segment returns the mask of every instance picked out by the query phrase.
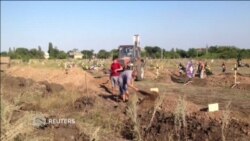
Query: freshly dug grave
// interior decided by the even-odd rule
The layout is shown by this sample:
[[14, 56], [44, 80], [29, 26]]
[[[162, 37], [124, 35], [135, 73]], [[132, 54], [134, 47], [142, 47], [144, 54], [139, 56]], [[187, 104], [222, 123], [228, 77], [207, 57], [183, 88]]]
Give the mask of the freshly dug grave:
[[[230, 118], [231, 113], [226, 111], [212, 112], [212, 113], [201, 111], [202, 107], [190, 102], [185, 101], [184, 107], [180, 107], [180, 100], [172, 96], [166, 96], [159, 107], [154, 114], [155, 106], [157, 99], [144, 100], [138, 104], [138, 116], [140, 132], [142, 140], [148, 141], [169, 140], [192, 140], [196, 141], [205, 140], [222, 140], [222, 136], [227, 140], [250, 140], [250, 124], [239, 120]], [[126, 121], [126, 125], [121, 133], [124, 137], [131, 140], [137, 137], [136, 133], [134, 131], [135, 124], [130, 119]], [[183, 109], [184, 108], [183, 112], [177, 110], [179, 109]], [[144, 104], [145, 101], [148, 104]], [[144, 106], [147, 105], [147, 107]]]
[[[214, 77], [209, 78], [211, 77], [209, 77], [207, 81], [209, 82], [209, 85], [213, 86], [217, 86], [232, 87], [233, 84], [234, 86], [234, 74], [232, 73], [227, 73], [223, 74], [217, 75]], [[247, 90], [250, 90], [250, 77], [247, 75], [243, 75], [238, 73], [237, 76], [237, 82], [240, 82], [235, 88]]]
[[[185, 139], [198, 141], [203, 140], [222, 140], [223, 135], [228, 140], [236, 140], [234, 139], [243, 140], [250, 140], [250, 125], [247, 123], [240, 122], [236, 120], [232, 119], [228, 122], [227, 126], [224, 129], [222, 134], [222, 122], [214, 119], [204, 120], [196, 115], [185, 116], [185, 127], [183, 123], [183, 118], [179, 121], [173, 113], [169, 112], [156, 112], [155, 118], [152, 123], [152, 125], [149, 129], [142, 128], [142, 135], [144, 139], [149, 141], [158, 140], [167, 140], [172, 139], [176, 140], [180, 139], [181, 140], [185, 140]], [[141, 123], [142, 125], [150, 123], [150, 118], [146, 118], [151, 116], [146, 114], [142, 116]]]
[[[199, 86], [204, 86], [221, 87], [227, 87], [229, 88], [233, 86], [234, 84], [234, 74], [232, 73], [224, 73], [226, 74], [213, 75], [206, 77], [208, 78], [202, 79], [201, 79], [197, 77], [193, 78], [191, 83], [190, 84], [190, 85]], [[246, 75], [237, 74], [237, 82], [241, 82], [235, 87], [234, 88], [246, 90], [250, 90], [250, 77]], [[184, 76], [178, 76], [174, 74], [171, 74], [171, 80], [176, 83], [186, 83], [188, 80], [188, 78]]]

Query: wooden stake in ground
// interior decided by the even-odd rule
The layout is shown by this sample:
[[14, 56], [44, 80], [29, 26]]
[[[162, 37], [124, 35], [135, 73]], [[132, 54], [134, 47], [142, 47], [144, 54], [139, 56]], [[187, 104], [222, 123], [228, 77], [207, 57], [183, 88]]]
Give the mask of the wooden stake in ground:
[[158, 64], [157, 65], [155, 68], [156, 68], [156, 78], [160, 77], [159, 76], [159, 70], [160, 68]]
[[85, 71], [85, 84], [86, 92], [88, 95], [88, 90], [87, 79], [87, 75]]
[[235, 66], [233, 69], [235, 73], [234, 76], [235, 80], [234, 78], [234, 85], [230, 88], [233, 88], [241, 82], [237, 82], [237, 74], [238, 68], [236, 63]]

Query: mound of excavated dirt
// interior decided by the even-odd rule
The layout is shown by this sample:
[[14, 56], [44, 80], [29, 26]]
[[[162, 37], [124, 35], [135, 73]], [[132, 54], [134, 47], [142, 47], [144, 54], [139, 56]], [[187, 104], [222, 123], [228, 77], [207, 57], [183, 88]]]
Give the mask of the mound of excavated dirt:
[[[167, 112], [175, 112], [176, 109], [179, 101], [179, 99], [173, 96], [167, 96], [163, 101], [162, 105], [161, 108], [162, 106], [162, 111]], [[202, 108], [201, 107], [191, 102], [185, 101], [185, 104], [186, 114], [190, 114], [198, 111]]]
[[[199, 86], [204, 86], [221, 87], [232, 87], [234, 83], [234, 74], [232, 73], [224, 73], [226, 74], [213, 75], [208, 77], [204, 79], [199, 79], [201, 78], [196, 77], [192, 79], [192, 83], [190, 83], [190, 85]], [[250, 90], [250, 77], [246, 75], [237, 74], [237, 82], [240, 82], [235, 88], [247, 90]], [[183, 76], [179, 76], [172, 74], [171, 75], [171, 80], [176, 83], [183, 83], [187, 82], [187, 78]]]
[[68, 74], [66, 74], [64, 70], [43, 68], [39, 68], [23, 67], [14, 66], [6, 71], [6, 74], [17, 77], [22, 77], [26, 79], [31, 79], [37, 82], [41, 82], [45, 84], [47, 88], [46, 82], [51, 83], [58, 84], [62, 85], [65, 89], [70, 90], [78, 90], [83, 91], [82, 89], [88, 88], [89, 89], [96, 90], [97, 86], [93, 84], [95, 84], [96, 83], [94, 78], [89, 74], [83, 71], [82, 69], [78, 68], [73, 68], [69, 70]]
[[[201, 107], [191, 102], [187, 101], [183, 101], [183, 107], [177, 107], [178, 105], [180, 106], [180, 99], [173, 96], [166, 96], [163, 100], [159, 108], [153, 116], [153, 111], [157, 101], [157, 94], [153, 93], [152, 94], [148, 93], [145, 98], [139, 102], [138, 107], [138, 116], [140, 123], [140, 132], [142, 139], [146, 141], [159, 140], [209, 140], [222, 140], [222, 124], [228, 122], [226, 126], [224, 127], [223, 134], [227, 140], [232, 140], [236, 139], [243, 140], [250, 140], [250, 124], [234, 119], [232, 119], [229, 114], [227, 120], [223, 120], [223, 111], [213, 112], [207, 112], [201, 111]], [[130, 119], [124, 122], [128, 123], [124, 127], [121, 133], [126, 139], [132, 140], [137, 137], [133, 132], [134, 125], [132, 124]], [[184, 113], [175, 113], [181, 108], [185, 108], [184, 117], [182, 114]], [[153, 118], [151, 123], [152, 116]]]
[[93, 107], [95, 102], [95, 98], [94, 97], [84, 96], [82, 97], [77, 99], [74, 103], [74, 108], [78, 110], [83, 110], [87, 111], [92, 107]]
[[[213, 77], [208, 77], [208, 81], [211, 82], [208, 84], [213, 85], [213, 84], [216, 85], [221, 85], [230, 86], [234, 84], [234, 74], [232, 73], [226, 73], [224, 74], [220, 74]], [[248, 76], [246, 76], [238, 74], [237, 77], [237, 82], [243, 83], [250, 84], [250, 77]]]
[[[33, 92], [38, 92], [37, 94], [41, 93], [42, 95], [43, 96], [44, 96], [51, 93], [58, 92], [56, 93], [63, 91], [64, 89], [64, 87], [62, 85], [54, 83], [50, 83], [47, 81], [36, 82], [33, 80], [29, 78], [18, 77], [14, 77], [9, 75], [2, 75], [1, 77], [2, 81], [1, 82], [5, 89], [10, 89], [13, 91], [19, 91], [22, 93], [30, 91]], [[10, 96], [10, 93], [9, 94]]]
[[145, 79], [147, 79], [151, 80], [156, 78], [156, 73], [155, 75], [152, 71], [146, 70], [145, 69], [144, 76], [145, 74]]
[[152, 71], [146, 70], [145, 73], [145, 79], [152, 80], [154, 80], [158, 82], [171, 83], [173, 83], [171, 79], [171, 75], [172, 75], [170, 71], [164, 69], [164, 70], [159, 71], [159, 75], [157, 79], [156, 71], [154, 70], [150, 70]]
[[[229, 119], [227, 126], [224, 128], [222, 136], [222, 125], [221, 121], [218, 121], [212, 118], [208, 120], [203, 120], [205, 119], [200, 118], [195, 115], [185, 116], [185, 127], [183, 123], [183, 119], [179, 120], [176, 120], [176, 116], [172, 113], [168, 112], [157, 112], [151, 126], [147, 129], [143, 128], [141, 129], [142, 133], [143, 140], [147, 141], [158, 140], [171, 140], [169, 139], [178, 140], [193, 140], [197, 141], [204, 140], [222, 140], [223, 134], [227, 140], [236, 140], [234, 139], [243, 140], [249, 140], [250, 138], [249, 134], [250, 129], [250, 125], [247, 123], [240, 122], [233, 119]], [[148, 125], [150, 119], [147, 119], [148, 115], [143, 115], [141, 121], [141, 125]]]
[[[224, 74], [214, 75], [209, 77], [205, 79], [203, 79], [195, 78], [192, 83], [192, 85], [203, 86], [207, 86], [224, 87], [231, 87], [234, 83], [234, 74], [230, 73], [226, 73]], [[236, 88], [249, 90], [250, 82], [250, 77], [242, 75], [238, 75], [237, 78], [237, 82], [241, 82], [240, 83]]]

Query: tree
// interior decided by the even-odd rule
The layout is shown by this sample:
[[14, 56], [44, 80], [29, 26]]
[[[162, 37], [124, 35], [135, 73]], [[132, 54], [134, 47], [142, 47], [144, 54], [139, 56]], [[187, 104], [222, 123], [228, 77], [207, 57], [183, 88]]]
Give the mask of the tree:
[[143, 49], [145, 49], [146, 53], [145, 52], [146, 56], [153, 58], [160, 58], [161, 56], [161, 48], [157, 46], [151, 47], [152, 46], [147, 46]]
[[30, 61], [28, 60], [32, 57], [31, 56], [28, 49], [26, 48], [22, 48], [24, 47], [20, 48], [17, 48], [16, 50], [11, 57], [11, 59], [22, 59], [24, 61]]
[[0, 51], [0, 56], [8, 56], [8, 53], [5, 51], [1, 52]]
[[30, 56], [31, 58], [36, 59], [43, 59], [44, 57], [44, 51], [43, 53], [40, 49], [40, 51], [34, 48], [29, 50]]
[[97, 57], [103, 59], [107, 59], [110, 55], [111, 54], [107, 51], [103, 49], [102, 49], [97, 53]]
[[191, 58], [189, 57], [193, 58], [197, 56], [197, 52], [195, 48], [190, 48], [187, 53], [188, 57]]
[[91, 59], [94, 53], [94, 50], [82, 50], [81, 53], [83, 54], [83, 58], [87, 59]]
[[67, 54], [63, 51], [59, 51], [56, 58], [61, 59], [66, 59], [67, 58]]
[[50, 55], [53, 51], [53, 44], [50, 42], [49, 41], [48, 52]]
[[51, 42], [49, 44], [48, 51], [50, 58], [50, 59], [54, 59], [58, 58], [58, 55], [60, 51], [59, 51], [55, 45], [54, 49], [53, 46]]
[[114, 49], [110, 51], [110, 53], [112, 56], [111, 55], [112, 59], [120, 57], [119, 56], [119, 50], [118, 49]]
[[179, 56], [182, 58], [184, 58], [188, 57], [188, 55], [186, 51], [181, 49], [177, 49], [176, 52], [178, 55]]

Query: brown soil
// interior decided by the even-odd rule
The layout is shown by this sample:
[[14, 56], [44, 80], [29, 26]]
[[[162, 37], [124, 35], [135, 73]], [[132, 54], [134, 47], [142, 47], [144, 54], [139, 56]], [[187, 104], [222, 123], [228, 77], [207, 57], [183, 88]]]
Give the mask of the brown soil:
[[[39, 90], [41, 95], [46, 96], [62, 91], [76, 91], [82, 93], [82, 96], [74, 101], [74, 107], [63, 107], [63, 109], [71, 108], [67, 112], [75, 111], [82, 112], [84, 116], [93, 116], [88, 114], [92, 112], [95, 107], [100, 108], [97, 103], [101, 103], [102, 110], [99, 114], [102, 119], [106, 119], [109, 111], [118, 119], [125, 122], [122, 125], [121, 135], [126, 139], [131, 140], [135, 138], [135, 135], [133, 131], [133, 125], [130, 120], [128, 120], [125, 110], [127, 104], [122, 102], [117, 102], [117, 96], [111, 95], [110, 89], [111, 87], [107, 77], [102, 77], [94, 78], [89, 74], [78, 68], [72, 68], [67, 75], [63, 70], [36, 69], [25, 67], [22, 68], [14, 67], [8, 70], [5, 75], [1, 75], [2, 80], [1, 81], [5, 90], [14, 90], [18, 93], [23, 93], [27, 91], [32, 91]], [[203, 140], [222, 140], [221, 130], [223, 115], [223, 111], [210, 113], [202, 110], [204, 107], [193, 103], [189, 101], [186, 101], [185, 110], [185, 127], [182, 123], [183, 119], [179, 119], [180, 123], [175, 122], [176, 118], [176, 114], [177, 104], [179, 100], [177, 96], [173, 95], [165, 96], [162, 103], [154, 116], [151, 126], [147, 128], [150, 122], [156, 101], [160, 94], [141, 90], [137, 93], [139, 97], [138, 108], [138, 115], [142, 138], [146, 141], [169, 140], [171, 139], [176, 140], [192, 140], [196, 141]], [[54, 140], [69, 140], [84, 141], [90, 140], [89, 136], [79, 131], [79, 129], [74, 125], [56, 125], [47, 127], [43, 130], [39, 130], [39, 133], [43, 134], [52, 132], [54, 136]], [[250, 124], [236, 119], [230, 118], [229, 122], [224, 131], [227, 140], [239, 139], [240, 140], [250, 140]], [[223, 74], [219, 75], [214, 75], [204, 79], [195, 78], [191, 84], [194, 86], [202, 86], [231, 87], [233, 80], [233, 74]], [[19, 103], [20, 111], [14, 111], [10, 121], [14, 123], [21, 116], [23, 111], [39, 111], [39, 107], [36, 107], [30, 103]], [[239, 75], [239, 80], [241, 83], [234, 88], [249, 90], [249, 84], [250, 80], [248, 76]], [[156, 81], [173, 83], [171, 77], [173, 74], [165, 71]], [[12, 99], [17, 96], [11, 93], [9, 95], [3, 97], [6, 99]], [[146, 72], [148, 77], [150, 76], [154, 79], [151, 72]], [[85, 81], [87, 81], [87, 87], [85, 82]], [[134, 92], [129, 93], [134, 94]]]
[[[193, 140], [197, 141], [202, 140], [222, 140], [222, 134], [221, 129], [223, 120], [223, 111], [209, 113], [200, 110], [203, 108], [191, 102], [186, 102], [186, 106], [185, 127], [182, 123], [183, 119], [179, 119], [180, 123], [175, 121], [176, 117], [175, 111], [178, 99], [172, 96], [167, 96], [163, 101], [162, 105], [160, 110], [157, 110], [152, 123], [148, 129], [148, 126], [152, 117], [153, 110], [155, 100], [151, 98], [146, 98], [146, 100], [141, 100], [144, 102], [140, 102], [138, 106], [140, 126], [140, 129], [143, 140], [147, 141], [168, 140], [172, 139], [176, 140], [180, 139], [181, 140]], [[234, 119], [229, 118], [229, 122], [226, 127], [223, 131], [225, 136], [228, 140], [232, 139], [249, 140], [250, 138], [250, 124]], [[131, 140], [136, 137], [133, 131], [133, 126], [128, 119], [127, 124], [124, 128], [121, 133], [124, 137]]]
[[[186, 140], [184, 139], [191, 140], [199, 141], [202, 140], [222, 140], [221, 125], [220, 121], [214, 120], [216, 119], [203, 120], [196, 115], [186, 116], [186, 125], [184, 128], [183, 124], [179, 125], [180, 126], [176, 125], [175, 120], [175, 116], [173, 113], [167, 112], [157, 112], [154, 120], [151, 127], [148, 130], [142, 129], [142, 134], [144, 138], [144, 140], [152, 141], [153, 140], [168, 140], [171, 138], [175, 140]], [[228, 125], [227, 126], [224, 130], [225, 135], [227, 140], [234, 139], [245, 140], [249, 140], [250, 138], [249, 133], [250, 129], [250, 125], [248, 124], [233, 120], [230, 120]], [[143, 116], [142, 123], [147, 125], [149, 121], [150, 120], [146, 118], [150, 115], [146, 116]]]
[[[11, 68], [6, 71], [6, 74], [16, 77], [21, 77], [27, 79], [31, 79], [37, 82], [40, 82], [45, 84], [46, 85], [47, 83], [54, 84], [62, 85], [65, 89], [72, 91], [73, 90], [81, 91], [86, 87], [88, 87], [88, 89], [97, 89], [96, 85], [90, 85], [91, 83], [95, 83], [95, 80], [89, 73], [85, 72], [81, 69], [76, 67], [69, 70], [68, 74], [66, 74], [64, 70], [54, 69], [40, 68], [22, 67], [18, 67], [16, 66]], [[49, 86], [48, 88], [50, 90], [51, 90]], [[89, 85], [87, 84], [90, 83]]]
[[[200, 86], [205, 87], [203, 86], [221, 87], [225, 87], [229, 88], [233, 86], [234, 84], [234, 74], [230, 73], [224, 73], [226, 74], [213, 75], [206, 77], [208, 78], [202, 79], [201, 79], [197, 77], [193, 78], [191, 83], [189, 84], [195, 86]], [[234, 88], [246, 90], [250, 90], [250, 77], [246, 75], [244, 75], [238, 74], [237, 78], [237, 82], [241, 82], [235, 87]], [[176, 83], [183, 83], [187, 82], [187, 78], [185, 77], [181, 77], [173, 74], [169, 74], [171, 75], [171, 80]]]
[[84, 96], [82, 97], [77, 99], [74, 103], [74, 108], [78, 110], [82, 110], [87, 111], [94, 106], [95, 101], [95, 97]]
[[41, 111], [40, 107], [36, 107], [38, 106], [31, 104], [33, 103], [23, 103], [21, 104], [19, 109], [23, 111]]
[[14, 110], [11, 115], [10, 122], [11, 124], [16, 122], [17, 120], [23, 116], [24, 116], [24, 113], [23, 112], [18, 110]]

